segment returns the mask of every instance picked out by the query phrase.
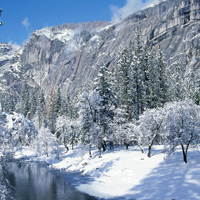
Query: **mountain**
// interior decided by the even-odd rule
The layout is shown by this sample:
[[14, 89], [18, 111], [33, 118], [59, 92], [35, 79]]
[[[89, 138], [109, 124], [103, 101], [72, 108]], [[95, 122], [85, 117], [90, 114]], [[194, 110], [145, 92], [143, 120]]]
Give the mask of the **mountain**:
[[42, 30], [36, 30], [32, 35], [29, 41], [17, 49], [13, 49], [12, 45], [6, 44], [0, 44], [0, 93], [10, 92], [19, 95], [21, 88], [22, 80], [27, 79], [30, 85], [34, 87], [42, 87], [47, 95], [50, 90], [52, 85], [60, 86], [63, 96], [68, 89], [72, 93], [75, 88], [89, 84], [97, 74], [98, 69], [101, 63], [107, 63], [111, 69], [116, 65], [116, 57], [120, 50], [120, 47], [124, 48], [130, 41], [134, 39], [134, 31], [136, 27], [140, 27], [145, 42], [152, 45], [156, 48], [161, 47], [167, 64], [173, 69], [176, 65], [184, 69], [188, 67], [194, 69], [197, 74], [199, 73], [199, 64], [200, 52], [199, 48], [200, 30], [200, 0], [167, 0], [150, 6], [135, 13], [123, 19], [111, 23], [99, 22], [95, 24], [74, 24], [43, 28]]

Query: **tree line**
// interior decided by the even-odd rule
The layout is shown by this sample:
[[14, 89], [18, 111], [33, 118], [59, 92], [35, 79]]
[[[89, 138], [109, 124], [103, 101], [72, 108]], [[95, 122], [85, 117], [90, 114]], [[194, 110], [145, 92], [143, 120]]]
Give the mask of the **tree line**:
[[1, 100], [2, 111], [17, 111], [35, 123], [38, 128], [41, 146], [47, 146], [39, 153], [49, 154], [48, 146], [63, 144], [69, 151], [69, 144], [73, 150], [74, 145], [81, 144], [88, 145], [89, 152], [89, 156], [92, 156], [91, 147], [96, 146], [99, 151], [99, 157], [101, 157], [101, 151], [120, 145], [125, 145], [127, 149], [133, 143], [139, 146], [142, 152], [144, 152], [143, 147], [148, 145], [148, 157], [151, 157], [151, 148], [155, 143], [160, 144], [168, 144], [168, 152], [174, 152], [176, 145], [181, 145], [183, 153], [184, 161], [187, 162], [187, 152], [190, 144], [198, 144], [199, 138], [199, 117], [197, 111], [199, 109], [198, 105], [200, 101], [197, 83], [195, 81], [194, 74], [191, 69], [185, 70], [180, 69], [180, 66], [176, 66], [173, 70], [166, 65], [161, 48], [156, 49], [148, 45], [143, 42], [139, 28], [135, 29], [135, 39], [130, 42], [128, 46], [121, 50], [120, 54], [116, 57], [115, 67], [111, 70], [109, 66], [112, 59], [109, 55], [106, 55], [104, 61], [98, 65], [98, 73], [91, 87], [86, 87], [79, 89], [77, 93], [72, 95], [68, 94], [62, 95], [59, 87], [52, 86], [50, 93], [46, 99], [43, 90], [35, 91], [24, 81], [20, 98], [20, 102], [17, 107], [14, 107], [16, 100], [13, 96], [4, 96]]

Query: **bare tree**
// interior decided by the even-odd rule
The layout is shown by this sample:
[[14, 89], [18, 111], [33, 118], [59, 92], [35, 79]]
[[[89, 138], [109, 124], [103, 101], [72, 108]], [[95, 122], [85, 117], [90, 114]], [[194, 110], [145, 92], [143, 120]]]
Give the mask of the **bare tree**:
[[200, 140], [200, 133], [199, 135], [200, 127], [200, 117], [199, 113], [200, 111], [200, 107], [192, 103], [194, 102], [187, 100], [186, 101], [170, 103], [166, 105], [165, 109], [169, 111], [167, 112], [166, 117], [166, 125], [165, 125], [167, 132], [166, 131], [167, 142], [168, 140], [167, 145], [169, 145], [169, 153], [173, 152], [177, 149], [175, 148], [180, 145], [182, 150], [184, 162], [187, 163], [187, 153], [190, 146], [196, 147], [199, 144]]

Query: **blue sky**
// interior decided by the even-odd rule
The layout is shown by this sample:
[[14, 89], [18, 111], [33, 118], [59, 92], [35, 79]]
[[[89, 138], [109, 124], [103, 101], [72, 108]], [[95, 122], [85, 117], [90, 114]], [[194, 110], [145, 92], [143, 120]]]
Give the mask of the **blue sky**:
[[[34, 30], [40, 29], [47, 26], [52, 26], [65, 23], [76, 22], [90, 22], [102, 20], [103, 21], [110, 21], [142, 7], [146, 4], [143, 0], [77, 0], [17, 0], [4, 0], [0, 2], [0, 8], [3, 8], [2, 14], [0, 20], [4, 21], [3, 22], [3, 26], [0, 27], [0, 42], [9, 42], [19, 44], [21, 44], [29, 38]], [[148, 2], [155, 1], [153, 0], [148, 0]]]

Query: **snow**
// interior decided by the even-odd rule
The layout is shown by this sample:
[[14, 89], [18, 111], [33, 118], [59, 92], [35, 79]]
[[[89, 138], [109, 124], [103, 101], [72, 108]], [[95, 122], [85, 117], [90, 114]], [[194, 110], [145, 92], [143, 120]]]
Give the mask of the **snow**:
[[36, 156], [36, 153], [35, 152], [30, 150], [27, 148], [23, 148], [21, 149], [15, 153], [15, 159], [27, 158], [31, 159], [29, 158], [34, 157]]
[[200, 152], [196, 150], [189, 150], [188, 155], [188, 163], [184, 165], [181, 150], [174, 154], [166, 158], [164, 151], [164, 146], [160, 145], [161, 146], [152, 146], [152, 157], [148, 158], [146, 153], [143, 154], [136, 146], [131, 146], [128, 151], [123, 148], [125, 147], [118, 147], [113, 150], [108, 150], [102, 154], [101, 158], [98, 157], [98, 151], [94, 148], [92, 152], [92, 158], [89, 158], [87, 148], [85, 147], [78, 147], [66, 153], [66, 150], [62, 149], [60, 156], [60, 160], [55, 159], [55, 155], [36, 157], [36, 153], [32, 152], [27, 148], [22, 149], [16, 153], [16, 158], [26, 157], [31, 161], [40, 161], [49, 163], [50, 167], [61, 170], [62, 172], [79, 172], [80, 176], [76, 173], [76, 179], [74, 179], [74, 186], [82, 192], [87, 193], [98, 198], [111, 199], [126, 199], [149, 200], [167, 200], [176, 199], [187, 200], [191, 199], [196, 200], [200, 200]]
[[94, 36], [89, 40], [92, 41], [96, 41], [100, 39], [100, 36], [96, 35]]
[[13, 116], [8, 114], [6, 115], [7, 121], [7, 127], [8, 129], [12, 129], [13, 127], [13, 122], [12, 118]]
[[154, 1], [143, 8], [142, 10], [152, 7], [155, 7], [156, 6], [162, 2], [166, 2], [168, 0], [158, 0], [156, 1], [157, 0]]
[[48, 27], [46, 27], [40, 30], [36, 30], [34, 33], [39, 36], [42, 35], [44, 35], [48, 38], [52, 37], [51, 36], [51, 29]]
[[75, 35], [80, 33], [82, 31], [79, 29], [73, 30], [65, 29], [57, 31], [52, 32], [51, 27], [47, 27], [45, 28], [44, 28], [40, 30], [36, 30], [34, 33], [39, 36], [43, 35], [52, 40], [58, 39], [59, 40], [65, 43], [73, 39]]
[[[154, 159], [144, 159], [143, 161], [144, 156], [142, 155], [140, 151], [134, 151], [136, 152], [130, 151], [123, 150], [116, 152], [111, 152], [106, 154], [101, 158], [96, 157], [94, 161], [88, 163], [84, 170], [85, 175], [91, 175], [96, 177], [92, 183], [87, 184], [83, 184], [77, 187], [80, 191], [84, 192], [87, 187], [87, 193], [93, 196], [94, 190], [104, 195], [100, 197], [106, 198], [119, 196], [123, 196], [129, 193], [131, 188], [139, 184], [143, 178], [148, 175], [155, 166], [158, 165], [163, 158], [163, 154], [159, 159], [152, 158]], [[92, 193], [89, 192], [92, 191]]]

